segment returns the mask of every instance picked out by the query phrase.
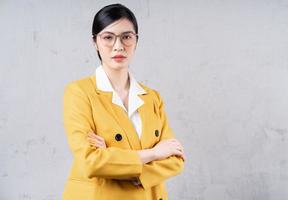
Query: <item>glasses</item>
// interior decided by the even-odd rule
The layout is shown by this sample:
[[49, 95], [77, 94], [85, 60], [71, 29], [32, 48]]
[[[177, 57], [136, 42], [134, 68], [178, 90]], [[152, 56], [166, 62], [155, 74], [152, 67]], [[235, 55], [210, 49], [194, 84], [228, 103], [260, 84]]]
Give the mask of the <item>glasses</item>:
[[119, 37], [122, 44], [126, 46], [130, 46], [136, 43], [136, 42], [138, 38], [138, 34], [137, 34], [133, 32], [125, 32], [121, 34], [117, 35], [113, 33], [109, 32], [104, 32], [100, 34], [97, 35], [99, 36], [102, 43], [103, 44], [108, 47], [110, 47], [114, 46], [115, 43], [117, 38]]

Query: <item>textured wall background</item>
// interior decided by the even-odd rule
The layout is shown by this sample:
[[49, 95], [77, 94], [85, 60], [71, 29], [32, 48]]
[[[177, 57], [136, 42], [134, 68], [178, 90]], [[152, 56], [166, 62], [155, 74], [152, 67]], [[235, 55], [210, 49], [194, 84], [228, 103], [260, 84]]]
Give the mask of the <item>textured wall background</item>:
[[[177, 136], [184, 144], [188, 157], [185, 170], [181, 175], [167, 181], [170, 199], [193, 200], [288, 200], [288, 68], [288, 1], [280, 0], [248, 0], [230, 1], [226, 0], [156, 1], [121, 1], [135, 12], [140, 26], [140, 42], [131, 69], [137, 79], [160, 91], [166, 102], [166, 108], [171, 125]], [[0, 69], [0, 200], [59, 200], [71, 165], [72, 156], [69, 150], [62, 123], [62, 98], [64, 85], [71, 81], [92, 74], [99, 63], [91, 41], [91, 26], [94, 15], [101, 7], [116, 1], [38, 0], [17, 1], [9, 0], [0, 0], [0, 7], [1, 52]]]

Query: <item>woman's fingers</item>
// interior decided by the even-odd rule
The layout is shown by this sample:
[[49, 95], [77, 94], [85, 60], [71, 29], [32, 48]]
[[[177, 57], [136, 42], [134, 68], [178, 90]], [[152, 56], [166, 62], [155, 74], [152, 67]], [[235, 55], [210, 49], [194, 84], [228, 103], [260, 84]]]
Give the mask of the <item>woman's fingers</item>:
[[102, 142], [100, 142], [93, 140], [88, 139], [89, 142], [92, 146], [97, 147], [102, 147], [103, 148], [107, 146]]
[[166, 158], [173, 155], [183, 157], [183, 161], [185, 158], [184, 153], [184, 149], [181, 143], [175, 138], [170, 138], [172, 139], [166, 139], [161, 141], [154, 146], [154, 151], [156, 152], [157, 158], [161, 160], [162, 159]]
[[102, 137], [90, 132], [91, 133], [88, 133], [87, 137], [91, 138], [92, 139], [96, 139], [100, 141], [105, 141], [103, 137], [102, 139]]
[[173, 138], [174, 139], [170, 139], [170, 141], [172, 145], [172, 146], [174, 149], [174, 155], [176, 155], [182, 157], [185, 162], [186, 157], [184, 151], [184, 147], [182, 145], [177, 139]]
[[93, 137], [89, 136], [86, 138], [88, 138], [92, 140], [101, 142], [105, 142], [103, 138], [96, 136], [98, 137]]
[[90, 144], [95, 147], [99, 147], [106, 148], [106, 146], [104, 138], [103, 138], [100, 136], [99, 136], [92, 132], [89, 132], [87, 135], [87, 139]]
[[184, 162], [186, 160], [186, 156], [184, 152], [185, 151], [178, 150], [173, 154], [180, 157], [183, 159]]
[[[91, 132], [90, 131], [87, 135], [87, 136], [92, 138], [96, 138], [97, 136], [95, 133]], [[100, 136], [99, 135], [99, 137], [100, 137]]]

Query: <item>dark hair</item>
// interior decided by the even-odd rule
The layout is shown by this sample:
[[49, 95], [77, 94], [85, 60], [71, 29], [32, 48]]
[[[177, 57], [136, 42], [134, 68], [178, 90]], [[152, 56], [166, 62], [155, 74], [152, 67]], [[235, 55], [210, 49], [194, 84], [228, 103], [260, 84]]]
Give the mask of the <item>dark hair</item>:
[[[136, 34], [138, 34], [138, 26], [136, 18], [132, 11], [123, 5], [121, 4], [112, 4], [104, 7], [96, 13], [95, 17], [94, 18], [92, 28], [92, 33], [93, 39], [96, 43], [96, 35], [100, 32], [106, 27], [116, 21], [120, 19], [126, 18], [127, 19], [132, 23]], [[97, 53], [100, 60], [102, 60], [98, 50]], [[137, 39], [138, 41], [138, 37], [137, 35]]]

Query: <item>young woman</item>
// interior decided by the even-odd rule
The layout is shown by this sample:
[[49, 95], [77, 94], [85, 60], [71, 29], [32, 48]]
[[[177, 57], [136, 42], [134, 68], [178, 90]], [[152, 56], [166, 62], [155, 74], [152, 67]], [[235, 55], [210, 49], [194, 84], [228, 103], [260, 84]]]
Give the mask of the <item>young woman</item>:
[[101, 9], [95, 16], [92, 29], [92, 39], [101, 63], [94, 75], [71, 82], [66, 86], [64, 94], [64, 125], [67, 135], [68, 141], [74, 157], [72, 168], [63, 193], [63, 200], [161, 200], [167, 200], [167, 195], [165, 185], [165, 180], [180, 173], [183, 169], [185, 157], [183, 147], [179, 141], [174, 138], [173, 132], [169, 126], [162, 99], [158, 92], [136, 81], [129, 71], [129, 65], [134, 55], [138, 39], [138, 26], [134, 14], [126, 7], [120, 4], [112, 4]]

